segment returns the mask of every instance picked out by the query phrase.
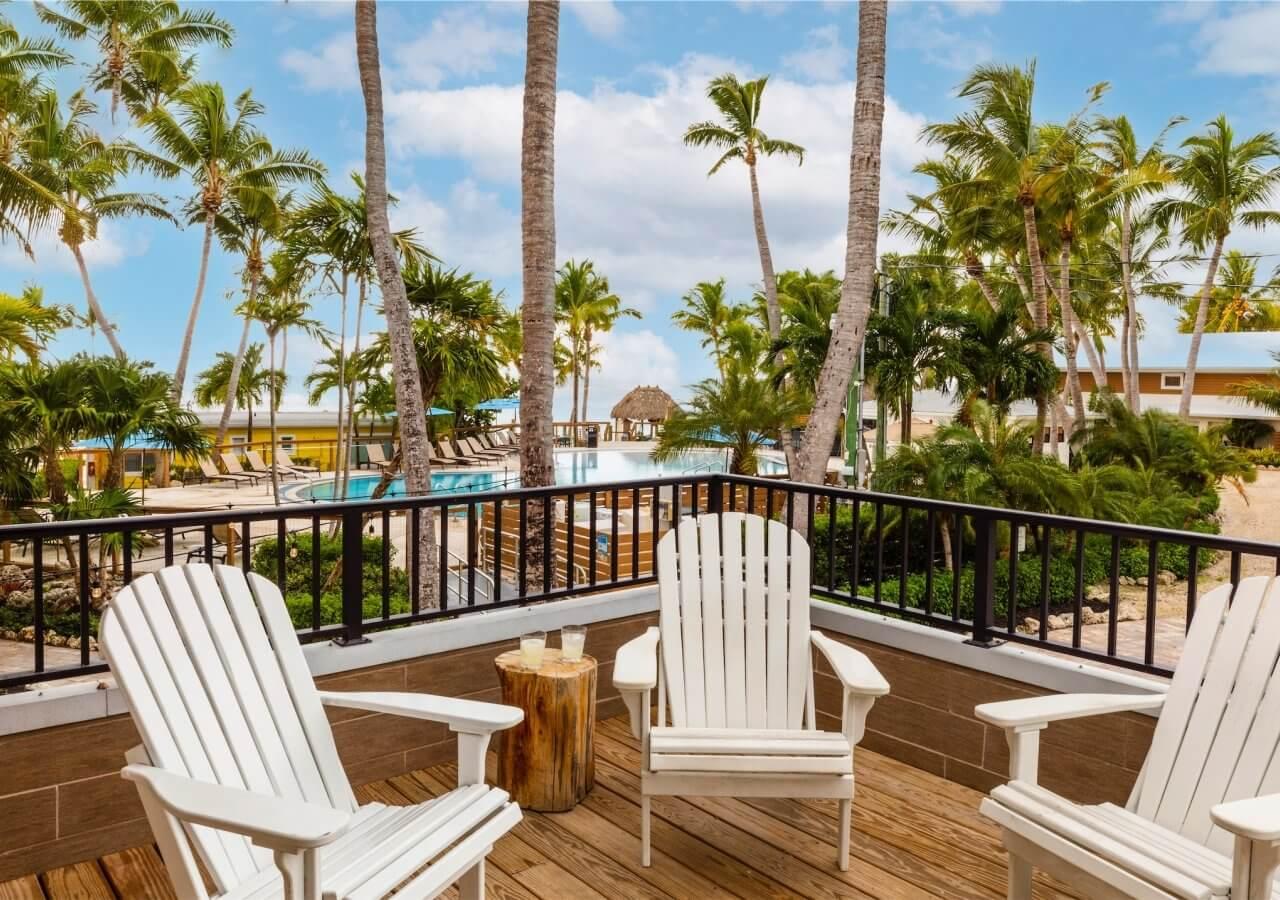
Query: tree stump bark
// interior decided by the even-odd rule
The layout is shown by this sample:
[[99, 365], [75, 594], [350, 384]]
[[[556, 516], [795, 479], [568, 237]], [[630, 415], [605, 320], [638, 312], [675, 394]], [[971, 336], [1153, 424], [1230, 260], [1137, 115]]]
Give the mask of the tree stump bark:
[[546, 648], [542, 666], [537, 671], [521, 667], [519, 651], [504, 652], [495, 661], [503, 703], [521, 708], [526, 713], [521, 723], [500, 733], [497, 782], [521, 807], [544, 812], [568, 811], [584, 798], [594, 785], [594, 757], [593, 734], [595, 721], [597, 662], [589, 655], [573, 662], [562, 659], [560, 649]]

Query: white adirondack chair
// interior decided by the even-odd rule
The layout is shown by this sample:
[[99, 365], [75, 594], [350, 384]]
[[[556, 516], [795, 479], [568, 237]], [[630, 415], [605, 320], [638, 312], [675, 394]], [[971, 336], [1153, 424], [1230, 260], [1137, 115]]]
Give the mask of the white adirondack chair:
[[[853, 782], [853, 748], [863, 736], [865, 718], [876, 698], [889, 692], [888, 684], [865, 655], [810, 628], [810, 561], [808, 545], [792, 531], [790, 557], [787, 548], [788, 528], [758, 516], [731, 512], [685, 519], [658, 543], [660, 625], [619, 648], [613, 678], [630, 712], [633, 732], [641, 741], [642, 865], [650, 865], [650, 797], [657, 795], [827, 798], [839, 800], [839, 867], [847, 870]], [[817, 731], [811, 649], [815, 647], [825, 655], [843, 686], [843, 733]], [[649, 723], [653, 689], [657, 689], [657, 726]]]
[[[521, 819], [505, 792], [483, 784], [485, 752], [491, 733], [520, 722], [522, 711], [506, 706], [410, 693], [338, 693], [316, 690], [279, 590], [264, 578], [226, 566], [186, 565], [140, 577], [116, 596], [101, 619], [100, 644], [126, 697], [144, 744], [130, 752], [122, 775], [135, 783], [180, 900], [283, 898], [290, 900], [359, 900], [382, 897], [400, 885], [399, 898], [432, 898], [457, 881], [464, 897], [476, 900], [484, 895], [484, 859], [493, 843]], [[458, 735], [459, 788], [418, 806], [358, 805], [336, 751], [324, 706], [345, 707], [444, 722]], [[206, 891], [192, 848], [213, 879], [213, 895]]]
[[[1010, 783], [996, 788], [982, 804], [982, 812], [1002, 826], [1009, 857], [1009, 898], [1031, 898], [1032, 867], [1043, 868], [1092, 898], [1229, 898], [1233, 900], [1269, 900], [1280, 896], [1272, 884], [1280, 854], [1280, 674], [1280, 579], [1256, 577], [1241, 581], [1232, 599], [1230, 584], [1211, 591], [1200, 602], [1167, 694], [1109, 695], [1058, 695], [985, 704], [977, 708], [977, 717], [1004, 729], [1010, 746]], [[1150, 749], [1127, 806], [1080, 806], [1037, 786], [1039, 732], [1051, 722], [1129, 710], [1162, 708]]]

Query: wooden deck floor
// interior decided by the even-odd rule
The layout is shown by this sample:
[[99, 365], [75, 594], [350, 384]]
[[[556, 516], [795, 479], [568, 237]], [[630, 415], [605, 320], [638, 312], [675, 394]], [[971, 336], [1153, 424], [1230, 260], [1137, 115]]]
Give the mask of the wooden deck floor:
[[[843, 874], [835, 867], [835, 802], [699, 798], [654, 800], [652, 868], [639, 866], [638, 749], [622, 718], [598, 724], [596, 786], [587, 799], [570, 813], [549, 815], [529, 813], [513, 833], [497, 844], [489, 859], [489, 897], [545, 900], [623, 898], [870, 898], [876, 900], [935, 897], [986, 900], [1005, 897], [1004, 857], [995, 828], [976, 813], [981, 794], [878, 754], [859, 750], [856, 759], [857, 780], [851, 869]], [[145, 847], [0, 884], [0, 900], [102, 900], [173, 897], [155, 848]], [[403, 804], [436, 795], [456, 783], [453, 766], [440, 766], [357, 788], [359, 800]], [[1036, 898], [1072, 897], [1076, 895], [1037, 878]]]

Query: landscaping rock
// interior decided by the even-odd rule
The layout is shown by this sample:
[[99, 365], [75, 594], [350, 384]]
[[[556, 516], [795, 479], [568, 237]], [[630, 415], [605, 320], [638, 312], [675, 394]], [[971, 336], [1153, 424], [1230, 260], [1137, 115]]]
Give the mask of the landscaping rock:
[[1060, 615], [1050, 615], [1048, 618], [1048, 626], [1050, 630], [1058, 630], [1067, 629], [1073, 627], [1075, 617], [1071, 614], [1062, 614]]
[[1167, 570], [1162, 570], [1157, 573], [1156, 580], [1157, 584], [1165, 586], [1174, 584], [1178, 581], [1176, 574]]
[[46, 613], [56, 613], [69, 612], [78, 608], [78, 598], [76, 590], [72, 586], [60, 585], [54, 585], [47, 588], [44, 596]]
[[1120, 585], [1125, 586], [1134, 586], [1138, 584], [1137, 579], [1130, 576], [1120, 575], [1118, 580]]
[[63, 647], [67, 646], [68, 640], [65, 636], [60, 635], [55, 632], [50, 632], [46, 638], [46, 642], [49, 646], [58, 647]]
[[33, 593], [29, 590], [18, 590], [10, 593], [4, 598], [4, 602], [7, 607], [17, 610], [25, 610], [30, 609], [34, 601]]
[[1028, 616], [1018, 628], [1019, 632], [1030, 634], [1038, 634], [1040, 627], [1040, 620]]
[[1117, 621], [1136, 621], [1144, 618], [1143, 610], [1135, 603], [1131, 601], [1125, 601], [1119, 604], [1117, 615]]
[[1105, 624], [1108, 620], [1108, 616], [1106, 612], [1102, 612], [1096, 611], [1089, 607], [1085, 607], [1082, 613], [1082, 622], [1086, 625]]
[[27, 626], [22, 628], [18, 634], [19, 639], [26, 642], [34, 642], [35, 638], [35, 630], [34, 626]]
[[1147, 576], [1143, 576], [1136, 579], [1135, 582], [1135, 586], [1147, 587], [1149, 583]]

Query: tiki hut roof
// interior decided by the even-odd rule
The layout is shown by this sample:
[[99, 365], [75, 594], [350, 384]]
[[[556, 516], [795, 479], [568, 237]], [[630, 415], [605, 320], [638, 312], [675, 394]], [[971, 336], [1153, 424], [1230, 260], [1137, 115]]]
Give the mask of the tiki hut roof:
[[656, 422], [665, 421], [677, 406], [671, 396], [657, 386], [638, 386], [623, 397], [611, 410], [611, 418], [648, 422]]

